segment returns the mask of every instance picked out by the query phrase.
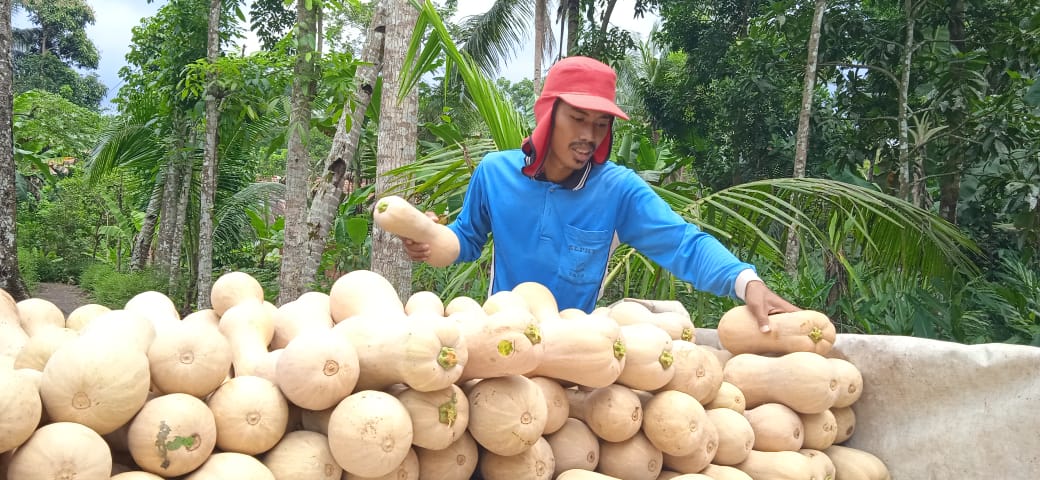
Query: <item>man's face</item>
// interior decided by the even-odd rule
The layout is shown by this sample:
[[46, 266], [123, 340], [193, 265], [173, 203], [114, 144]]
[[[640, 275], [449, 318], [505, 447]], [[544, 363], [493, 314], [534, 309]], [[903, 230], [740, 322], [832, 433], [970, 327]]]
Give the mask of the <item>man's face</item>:
[[612, 116], [601, 112], [582, 110], [560, 101], [556, 108], [555, 119], [545, 168], [547, 177], [558, 182], [561, 178], [552, 178], [561, 175], [565, 178], [572, 172], [584, 167], [600, 144], [610, 133]]

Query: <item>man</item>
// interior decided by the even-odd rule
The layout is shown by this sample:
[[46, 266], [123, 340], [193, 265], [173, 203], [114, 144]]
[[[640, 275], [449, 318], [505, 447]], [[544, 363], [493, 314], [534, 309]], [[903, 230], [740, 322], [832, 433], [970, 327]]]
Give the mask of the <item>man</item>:
[[[625, 242], [698, 289], [742, 299], [757, 318], [761, 331], [769, 332], [768, 314], [799, 310], [765, 286], [751, 265], [741, 262], [714, 238], [681, 218], [634, 171], [607, 161], [612, 147], [612, 127], [615, 118], [629, 119], [615, 103], [616, 74], [610, 67], [589, 57], [568, 57], [557, 62], [547, 74], [540, 97], [535, 104], [536, 128], [519, 149], [488, 154], [475, 169], [459, 216], [448, 226], [458, 237], [461, 249], [457, 261], [475, 261], [491, 233], [495, 243], [491, 291], [509, 290], [524, 281], [536, 281], [551, 289], [561, 309], [575, 307], [588, 312], [595, 308], [610, 255], [619, 242]], [[414, 261], [428, 258], [431, 246], [404, 239], [405, 250]]]

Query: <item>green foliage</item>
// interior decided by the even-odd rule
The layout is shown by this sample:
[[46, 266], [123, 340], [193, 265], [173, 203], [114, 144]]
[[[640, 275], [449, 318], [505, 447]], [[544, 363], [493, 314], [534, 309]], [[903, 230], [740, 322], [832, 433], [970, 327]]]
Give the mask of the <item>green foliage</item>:
[[44, 55], [28, 54], [15, 57], [14, 66], [14, 79], [13, 90], [16, 95], [34, 90], [40, 90], [59, 95], [65, 99], [79, 106], [97, 111], [107, 92], [107, 88], [100, 80], [97, 74], [81, 74], [64, 63], [54, 55]]
[[[137, 294], [147, 291], [154, 291], [165, 292], [170, 281], [157, 272], [149, 269], [133, 272], [118, 271], [111, 264], [97, 262], [90, 264], [84, 268], [78, 279], [79, 286], [87, 291], [93, 302], [113, 308], [124, 305]], [[175, 305], [183, 305], [182, 300], [174, 296], [173, 300]]]

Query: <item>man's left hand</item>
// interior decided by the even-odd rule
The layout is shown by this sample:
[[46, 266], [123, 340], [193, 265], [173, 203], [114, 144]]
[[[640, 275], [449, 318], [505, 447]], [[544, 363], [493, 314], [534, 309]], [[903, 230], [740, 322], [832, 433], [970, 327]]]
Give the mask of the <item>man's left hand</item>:
[[760, 331], [767, 334], [771, 329], [768, 316], [772, 314], [799, 311], [800, 309], [778, 295], [766, 286], [764, 282], [757, 280], [748, 283], [745, 292], [745, 303], [759, 325]]

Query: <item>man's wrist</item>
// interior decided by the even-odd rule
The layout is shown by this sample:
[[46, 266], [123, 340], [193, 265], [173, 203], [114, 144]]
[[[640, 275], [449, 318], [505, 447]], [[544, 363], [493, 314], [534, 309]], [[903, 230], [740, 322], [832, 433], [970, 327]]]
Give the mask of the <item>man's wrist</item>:
[[740, 300], [745, 301], [746, 290], [749, 283], [753, 281], [762, 281], [761, 279], [753, 269], [748, 268], [741, 271], [736, 278], [734, 286], [736, 295]]

